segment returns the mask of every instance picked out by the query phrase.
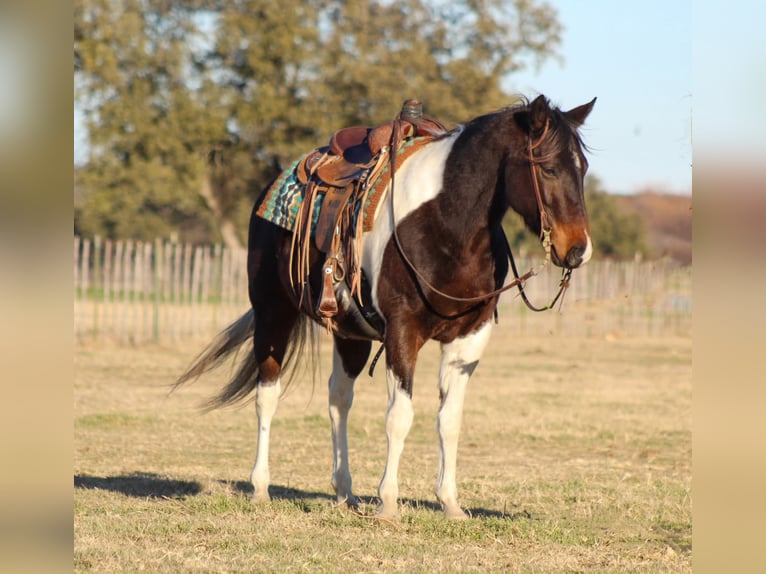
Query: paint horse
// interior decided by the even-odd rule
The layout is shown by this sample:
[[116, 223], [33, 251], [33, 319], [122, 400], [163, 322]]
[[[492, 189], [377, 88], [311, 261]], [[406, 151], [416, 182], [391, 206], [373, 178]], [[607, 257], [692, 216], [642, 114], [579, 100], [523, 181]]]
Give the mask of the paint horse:
[[[583, 189], [587, 163], [579, 131], [596, 100], [564, 112], [552, 105], [544, 96], [473, 119], [433, 139], [398, 166], [370, 230], [364, 234], [360, 263], [366, 289], [361, 297], [352, 296], [344, 280], [337, 285], [338, 312], [333, 321], [334, 352], [329, 387], [329, 412], [334, 460], [331, 482], [339, 501], [356, 507], [348, 458], [347, 421], [354, 395], [354, 382], [365, 366], [375, 339], [383, 341], [388, 398], [385, 426], [388, 456], [378, 491], [380, 517], [398, 516], [398, 466], [413, 419], [413, 376], [419, 350], [430, 339], [440, 342], [441, 357], [438, 381], [440, 404], [437, 419], [439, 467], [434, 491], [448, 518], [464, 518], [456, 487], [456, 457], [466, 386], [489, 340], [500, 287], [508, 274], [509, 255], [501, 221], [509, 208], [520, 215], [530, 230], [546, 239], [551, 261], [568, 272], [589, 261], [592, 247]], [[249, 295], [252, 308], [217, 337], [176, 383], [181, 385], [219, 364], [252, 338], [252, 344], [234, 377], [209, 404], [214, 408], [244, 400], [254, 392], [258, 424], [257, 454], [251, 476], [255, 501], [268, 500], [270, 430], [282, 389], [285, 369], [311, 335], [314, 316], [298, 303], [293, 283], [292, 232], [257, 216], [258, 201], [250, 221], [248, 256]], [[316, 296], [321, 287], [324, 256], [313, 246], [305, 286]], [[371, 329], [361, 307], [365, 306], [380, 320], [377, 328]]]

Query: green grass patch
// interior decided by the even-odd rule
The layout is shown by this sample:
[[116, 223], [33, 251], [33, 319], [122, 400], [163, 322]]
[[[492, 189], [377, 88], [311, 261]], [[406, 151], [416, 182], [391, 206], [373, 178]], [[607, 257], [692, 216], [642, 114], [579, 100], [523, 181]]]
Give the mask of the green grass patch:
[[151, 425], [158, 422], [158, 418], [143, 416], [138, 416], [125, 413], [95, 413], [82, 416], [75, 419], [75, 427], [90, 429], [107, 429], [131, 427], [142, 425]]

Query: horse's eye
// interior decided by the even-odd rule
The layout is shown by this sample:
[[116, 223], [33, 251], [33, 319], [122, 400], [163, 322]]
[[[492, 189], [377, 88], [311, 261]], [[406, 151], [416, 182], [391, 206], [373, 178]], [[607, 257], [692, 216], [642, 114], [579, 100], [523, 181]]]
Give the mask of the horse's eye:
[[557, 172], [556, 168], [544, 166], [541, 166], [541, 169], [544, 175], [551, 177], [556, 177], [558, 172]]

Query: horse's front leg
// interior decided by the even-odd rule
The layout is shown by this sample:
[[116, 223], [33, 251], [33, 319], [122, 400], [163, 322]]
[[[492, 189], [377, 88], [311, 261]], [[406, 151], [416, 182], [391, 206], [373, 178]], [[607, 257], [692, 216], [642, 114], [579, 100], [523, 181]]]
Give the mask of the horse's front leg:
[[439, 388], [441, 404], [437, 421], [439, 453], [439, 470], [436, 482], [435, 493], [442, 505], [445, 514], [447, 518], [462, 519], [467, 517], [457, 501], [456, 470], [457, 450], [462, 418], [464, 399], [468, 380], [476, 367], [489, 339], [491, 331], [491, 321], [487, 321], [479, 330], [441, 346], [441, 361], [439, 375]]
[[378, 491], [381, 504], [378, 510], [378, 517], [397, 517], [399, 513], [397, 505], [398, 495], [398, 467], [405, 440], [411, 427], [413, 419], [412, 397], [413, 377], [417, 353], [422, 343], [418, 344], [417, 339], [409, 340], [401, 334], [391, 335], [396, 329], [389, 327], [386, 342], [386, 357], [387, 365], [386, 372], [388, 395], [388, 409], [386, 415], [387, 458], [385, 470]]
[[352, 507], [357, 507], [357, 501], [352, 491], [352, 480], [349, 466], [347, 432], [348, 415], [354, 399], [354, 381], [364, 367], [372, 344], [368, 341], [357, 341], [345, 340], [335, 337], [332, 372], [329, 382], [329, 411], [333, 449], [333, 471], [331, 482], [339, 503], [345, 502]]

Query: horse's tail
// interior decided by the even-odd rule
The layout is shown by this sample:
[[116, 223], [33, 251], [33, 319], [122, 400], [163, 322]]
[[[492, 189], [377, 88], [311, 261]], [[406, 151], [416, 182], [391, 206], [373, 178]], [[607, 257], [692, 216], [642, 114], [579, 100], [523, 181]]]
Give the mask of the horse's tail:
[[[188, 382], [195, 380], [205, 373], [221, 365], [231, 356], [236, 355], [243, 344], [252, 340], [254, 333], [254, 315], [251, 309], [223, 330], [197, 357], [173, 385], [171, 392]], [[250, 345], [245, 356], [231, 380], [221, 391], [206, 402], [203, 407], [205, 411], [242, 402], [257, 387], [259, 371], [252, 343]], [[310, 320], [300, 314], [291, 332], [285, 357], [282, 366], [283, 372], [290, 367], [295, 356], [301, 354], [308, 340], [312, 351], [312, 368], [315, 369], [314, 357], [317, 343]], [[291, 369], [287, 382], [284, 386], [285, 391], [295, 374], [295, 369]]]

